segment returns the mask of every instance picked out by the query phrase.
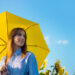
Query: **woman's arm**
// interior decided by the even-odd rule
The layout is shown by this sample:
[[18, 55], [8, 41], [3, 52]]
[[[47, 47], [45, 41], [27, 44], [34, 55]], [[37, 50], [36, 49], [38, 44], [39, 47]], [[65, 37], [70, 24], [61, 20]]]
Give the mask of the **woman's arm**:
[[0, 75], [6, 75], [7, 71], [7, 66], [6, 68], [5, 62], [6, 56], [3, 56], [0, 62]]
[[5, 63], [6, 56], [3, 56], [0, 62], [0, 66], [4, 65]]
[[33, 53], [31, 53], [30, 57], [29, 55], [28, 64], [28, 69], [29, 75], [39, 75], [38, 69], [38, 65], [35, 57]]

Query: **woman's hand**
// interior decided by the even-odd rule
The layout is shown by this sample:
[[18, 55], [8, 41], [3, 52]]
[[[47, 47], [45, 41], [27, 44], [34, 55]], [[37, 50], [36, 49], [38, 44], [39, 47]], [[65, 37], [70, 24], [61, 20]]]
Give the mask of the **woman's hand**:
[[5, 64], [1, 66], [0, 69], [1, 75], [6, 75], [7, 73], [7, 69]]
[[4, 71], [6, 69], [6, 65], [5, 64], [0, 67], [0, 71]]

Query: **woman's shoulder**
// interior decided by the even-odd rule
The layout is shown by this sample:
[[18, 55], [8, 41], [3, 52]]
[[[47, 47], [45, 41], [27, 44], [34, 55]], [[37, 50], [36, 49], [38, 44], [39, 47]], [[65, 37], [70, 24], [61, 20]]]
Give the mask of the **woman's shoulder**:
[[33, 53], [31, 51], [27, 51], [27, 57], [30, 57]]
[[32, 61], [30, 60], [36, 60], [35, 54], [33, 52], [29, 51], [28, 54], [28, 60]]
[[27, 52], [29, 56], [34, 56], [35, 57], [34, 53], [30, 51]]
[[29, 51], [27, 53], [27, 58], [26, 59], [28, 60], [35, 59], [35, 56], [33, 52]]

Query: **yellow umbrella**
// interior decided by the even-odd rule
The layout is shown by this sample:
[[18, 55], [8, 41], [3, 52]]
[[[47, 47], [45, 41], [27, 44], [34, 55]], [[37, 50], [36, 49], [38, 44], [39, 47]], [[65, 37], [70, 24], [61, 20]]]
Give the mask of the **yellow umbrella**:
[[0, 61], [2, 57], [6, 55], [7, 51], [7, 47], [8, 35], [13, 28], [15, 28], [20, 27], [25, 29], [27, 34], [27, 50], [33, 52], [36, 58], [38, 65], [38, 70], [40, 70], [40, 68], [44, 60], [48, 54], [49, 53], [49, 49], [45, 41], [40, 28], [38, 23], [33, 22], [28, 20], [15, 15], [5, 11], [6, 12], [1, 13], [0, 16]]

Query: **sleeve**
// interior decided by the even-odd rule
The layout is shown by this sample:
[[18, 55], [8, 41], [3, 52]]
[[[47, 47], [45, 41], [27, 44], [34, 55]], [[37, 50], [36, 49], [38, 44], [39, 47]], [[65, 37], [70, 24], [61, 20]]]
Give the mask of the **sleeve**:
[[[4, 55], [1, 59], [0, 63], [0, 67], [5, 64], [6, 55], [5, 57]], [[1, 73], [0, 71], [0, 75], [3, 75]]]
[[5, 63], [6, 56], [3, 56], [0, 62], [0, 66], [4, 65]]
[[29, 75], [39, 75], [37, 62], [35, 57], [33, 53], [29, 56], [28, 63], [28, 69]]

